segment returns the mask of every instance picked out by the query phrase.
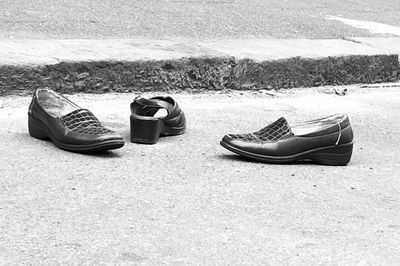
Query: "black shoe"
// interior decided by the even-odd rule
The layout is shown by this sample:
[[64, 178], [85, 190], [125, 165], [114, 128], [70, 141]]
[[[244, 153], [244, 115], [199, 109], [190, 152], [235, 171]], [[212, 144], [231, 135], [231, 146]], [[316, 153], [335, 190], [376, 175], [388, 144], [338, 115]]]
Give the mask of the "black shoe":
[[[131, 142], [153, 144], [157, 142], [160, 136], [169, 136], [183, 134], [186, 127], [186, 120], [183, 112], [173, 98], [169, 97], [155, 97], [148, 99], [139, 96], [134, 99], [130, 106], [131, 112], [130, 120], [131, 138]], [[166, 110], [167, 114], [162, 117], [155, 117], [154, 115], [161, 109]]]
[[353, 132], [348, 117], [344, 114], [340, 114], [316, 120], [309, 121], [290, 127], [285, 118], [281, 118], [264, 128], [254, 133], [242, 134], [231, 134], [224, 136], [220, 143], [224, 147], [231, 151], [248, 158], [264, 162], [275, 163], [287, 163], [304, 160], [310, 160], [321, 164], [332, 165], [346, 165], [350, 160], [353, 148]]
[[44, 140], [49, 139], [58, 147], [65, 150], [77, 152], [89, 152], [109, 150], [120, 148], [125, 145], [122, 137], [115, 132], [104, 127], [94, 115], [88, 109], [82, 109], [78, 106], [64, 97], [49, 89], [38, 89], [34, 94], [29, 107], [28, 116], [28, 126], [30, 135], [35, 138]]

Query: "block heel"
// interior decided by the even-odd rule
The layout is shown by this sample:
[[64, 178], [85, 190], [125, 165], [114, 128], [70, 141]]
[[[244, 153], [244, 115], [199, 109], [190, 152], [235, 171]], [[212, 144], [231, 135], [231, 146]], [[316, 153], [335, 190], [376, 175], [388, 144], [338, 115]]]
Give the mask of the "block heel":
[[50, 139], [45, 129], [45, 125], [39, 120], [35, 118], [31, 115], [28, 115], [28, 130], [30, 135], [35, 138], [42, 140], [48, 140]]
[[[184, 133], [186, 126], [186, 119], [184, 114], [175, 100], [169, 96], [165, 97], [161, 96], [153, 97], [148, 99], [138, 96], [133, 101], [130, 106], [131, 112], [130, 122], [131, 126], [131, 142], [150, 144], [154, 144], [158, 141], [159, 137], [172, 136]], [[167, 114], [161, 115], [158, 111], [163, 110]]]
[[151, 144], [155, 144], [158, 140], [163, 127], [163, 123], [161, 120], [152, 118], [143, 117], [135, 115], [130, 115], [130, 126], [131, 138], [131, 142], [138, 143]]
[[347, 165], [351, 158], [353, 149], [353, 143], [347, 143], [349, 144], [344, 144], [319, 150], [310, 155], [310, 159], [311, 159], [316, 162], [321, 164], [328, 165], [342, 166]]

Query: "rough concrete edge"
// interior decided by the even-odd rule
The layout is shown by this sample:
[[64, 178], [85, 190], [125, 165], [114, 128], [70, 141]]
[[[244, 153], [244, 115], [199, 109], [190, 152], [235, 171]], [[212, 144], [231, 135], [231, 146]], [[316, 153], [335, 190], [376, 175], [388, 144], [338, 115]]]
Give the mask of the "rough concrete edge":
[[48, 87], [60, 92], [69, 94], [79, 92], [94, 93], [117, 92], [172, 91], [199, 91], [231, 89], [236, 90], [285, 89], [296, 87], [308, 87], [326, 85], [339, 85], [361, 83], [374, 83], [398, 81], [400, 77], [400, 68], [397, 54], [391, 55], [357, 55], [314, 59], [298, 57], [286, 59], [259, 62], [249, 59], [238, 60], [232, 57], [200, 58], [183, 58], [178, 60], [140, 61], [124, 62], [110, 61], [64, 62], [56, 64], [40, 66], [0, 66], [0, 95], [13, 94], [28, 94], [41, 87]]

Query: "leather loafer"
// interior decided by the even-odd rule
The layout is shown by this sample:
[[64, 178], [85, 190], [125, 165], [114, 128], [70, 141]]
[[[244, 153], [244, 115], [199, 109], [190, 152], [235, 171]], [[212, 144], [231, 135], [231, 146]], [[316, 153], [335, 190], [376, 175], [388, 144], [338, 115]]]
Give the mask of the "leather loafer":
[[[156, 143], [160, 136], [170, 136], [182, 134], [185, 132], [186, 126], [186, 119], [184, 113], [181, 109], [176, 101], [171, 97], [167, 97], [159, 96], [148, 99], [139, 96], [134, 99], [130, 106], [131, 112], [130, 120], [131, 132], [131, 142], [139, 143], [152, 144]], [[159, 115], [159, 111], [162, 111], [163, 109], [165, 114]]]
[[30, 135], [35, 138], [43, 140], [50, 140], [58, 147], [65, 150], [77, 152], [89, 152], [109, 150], [120, 148], [124, 145], [124, 140], [120, 135], [113, 131], [104, 127], [91, 111], [81, 108], [77, 105], [66, 98], [49, 89], [38, 89], [34, 94], [28, 110], [28, 127]]
[[322, 164], [331, 165], [347, 165], [351, 158], [353, 147], [353, 133], [348, 116], [344, 113], [335, 115], [290, 126], [285, 118], [281, 118], [264, 128], [254, 133], [242, 134], [229, 134], [224, 136], [220, 143], [224, 147], [233, 152], [250, 159], [271, 163], [289, 163], [297, 161], [311, 161]]

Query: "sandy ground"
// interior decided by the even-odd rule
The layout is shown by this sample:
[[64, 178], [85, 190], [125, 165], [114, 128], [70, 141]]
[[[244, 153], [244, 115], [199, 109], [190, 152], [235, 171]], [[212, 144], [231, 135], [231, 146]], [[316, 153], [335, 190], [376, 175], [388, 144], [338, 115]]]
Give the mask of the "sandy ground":
[[[82, 155], [59, 150], [51, 143], [31, 138], [27, 131], [27, 109], [30, 98], [16, 96], [0, 97], [0, 190], [0, 264], [93, 265], [105, 264], [146, 265], [175, 264], [185, 265], [270, 264], [352, 264], [395, 265], [400, 263], [400, 146], [399, 142], [400, 120], [400, 88], [377, 85], [370, 88], [349, 85], [346, 97], [330, 94], [333, 88], [297, 89], [272, 95], [266, 92], [232, 92], [201, 94], [173, 94], [188, 117], [188, 129], [185, 135], [163, 138], [155, 146], [129, 143], [129, 104], [134, 94], [74, 95], [68, 97], [78, 104], [91, 110], [108, 126], [122, 133], [127, 141], [122, 149], [97, 155]], [[353, 157], [348, 167], [338, 167], [304, 164], [277, 165], [246, 161], [219, 146], [219, 141], [226, 133], [242, 133], [254, 131], [284, 115], [291, 123], [322, 117], [334, 113], [348, 113], [356, 136]]]

